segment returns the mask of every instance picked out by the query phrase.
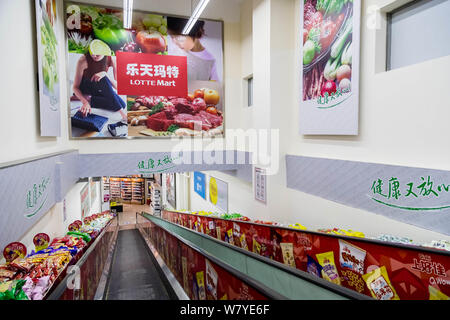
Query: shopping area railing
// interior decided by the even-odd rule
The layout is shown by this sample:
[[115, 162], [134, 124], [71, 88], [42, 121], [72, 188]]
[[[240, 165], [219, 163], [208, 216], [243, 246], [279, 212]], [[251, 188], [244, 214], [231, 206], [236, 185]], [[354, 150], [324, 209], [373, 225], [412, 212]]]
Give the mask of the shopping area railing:
[[[293, 294], [303, 296], [302, 292], [315, 293], [315, 289], [321, 287], [344, 297], [359, 299], [363, 298], [419, 300], [438, 299], [448, 299], [450, 295], [450, 252], [444, 250], [393, 243], [363, 238], [343, 236], [244, 221], [223, 219], [215, 217], [164, 210], [159, 223], [175, 232], [174, 228], [185, 237], [193, 242], [191, 234], [202, 235], [204, 248], [211, 246], [208, 252], [221, 253], [222, 249], [216, 245], [212, 246], [212, 242], [246, 255], [277, 268], [281, 268], [297, 278], [301, 278], [310, 284], [314, 290], [305, 290], [301, 288]], [[250, 276], [261, 281], [269, 278], [264, 272], [251, 272]], [[236, 268], [242, 265], [241, 259], [226, 257], [227, 261]], [[287, 296], [292, 296], [282, 288], [280, 292]]]
[[102, 231], [90, 245], [74, 261], [75, 263], [70, 264], [58, 278], [48, 292], [45, 298], [47, 300], [99, 300], [103, 298], [104, 289], [107, 281], [108, 269], [114, 248], [116, 241], [119, 228], [117, 215], [106, 225]]
[[[238, 271], [245, 280], [250, 281], [254, 281], [276, 292], [286, 299], [330, 300], [367, 299], [372, 299], [364, 295], [349, 289], [326, 281], [313, 276], [307, 273], [287, 266], [281, 263], [268, 259], [262, 257], [257, 254], [218, 240], [212, 237], [160, 218], [147, 213], [142, 213], [139, 224], [143, 224], [142, 220], [157, 226], [173, 234], [184, 241], [187, 241], [227, 267]], [[194, 278], [188, 276], [188, 282], [187, 287], [196, 286], [192, 282]], [[168, 249], [169, 258], [164, 260], [170, 261], [171, 248]], [[158, 236], [155, 232], [156, 241], [162, 241]], [[151, 235], [152, 229], [147, 229], [147, 233]], [[163, 245], [159, 251], [165, 250]], [[181, 277], [179, 281], [183, 282], [184, 281]]]
[[144, 238], [154, 248], [153, 255], [162, 259], [173, 277], [184, 291], [186, 298], [194, 300], [251, 300], [284, 299], [288, 298], [271, 288], [264, 285], [264, 284], [249, 277], [245, 274], [229, 265], [195, 244], [158, 223], [158, 219], [143, 213], [137, 213], [137, 226]]

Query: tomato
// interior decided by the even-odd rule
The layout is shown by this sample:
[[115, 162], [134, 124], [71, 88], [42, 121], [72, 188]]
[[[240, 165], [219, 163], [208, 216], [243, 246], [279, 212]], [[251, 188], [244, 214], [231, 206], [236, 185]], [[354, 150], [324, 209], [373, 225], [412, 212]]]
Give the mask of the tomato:
[[189, 93], [187, 96], [187, 100], [190, 102], [191, 102], [195, 99], [194, 94]]
[[320, 36], [320, 42], [322, 51], [325, 51], [331, 44], [337, 32], [337, 28], [336, 24], [332, 21], [331, 20], [327, 20], [321, 25]]
[[204, 91], [200, 89], [198, 89], [194, 91], [194, 98], [204, 98]]
[[212, 107], [208, 107], [206, 110], [206, 112], [216, 115], [217, 115], [217, 110], [216, 108], [211, 106]]
[[303, 44], [305, 43], [308, 37], [308, 31], [307, 29], [303, 29]]

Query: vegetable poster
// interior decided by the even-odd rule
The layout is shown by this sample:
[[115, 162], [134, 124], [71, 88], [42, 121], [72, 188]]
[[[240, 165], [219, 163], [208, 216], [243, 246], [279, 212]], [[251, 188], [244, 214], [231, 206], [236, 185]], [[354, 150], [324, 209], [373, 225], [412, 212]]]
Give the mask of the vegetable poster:
[[301, 58], [302, 74], [300, 83], [302, 91], [300, 105], [300, 134], [309, 134], [358, 135], [358, 129], [359, 72], [360, 0], [303, 0], [301, 20], [303, 36], [301, 42]]
[[77, 138], [104, 138], [198, 136], [222, 136], [224, 131], [223, 66], [223, 21], [198, 20], [188, 35], [181, 34], [190, 17], [176, 17], [133, 10], [131, 25], [124, 26], [123, 8], [114, 8], [70, 3], [66, 3], [65, 13], [68, 56], [68, 88], [70, 100], [71, 136]]
[[40, 130], [41, 136], [55, 136], [59, 137], [61, 133], [60, 106], [59, 81], [57, 28], [56, 5], [56, 0], [35, 0], [37, 33], [38, 76], [38, 82], [40, 106]]

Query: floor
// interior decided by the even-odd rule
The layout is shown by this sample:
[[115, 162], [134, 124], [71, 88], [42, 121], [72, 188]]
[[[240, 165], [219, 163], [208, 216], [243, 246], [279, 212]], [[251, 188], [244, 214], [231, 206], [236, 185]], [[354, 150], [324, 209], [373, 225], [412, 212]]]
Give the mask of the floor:
[[143, 212], [141, 211], [149, 212], [150, 208], [150, 206], [146, 205], [128, 204], [124, 204], [123, 207], [123, 212], [118, 212], [119, 218], [119, 225], [121, 226], [121, 230], [135, 227], [136, 219], [136, 212]]
[[113, 259], [109, 282], [106, 293], [106, 300], [170, 300], [169, 295], [151, 258], [144, 240], [137, 229], [131, 229], [129, 230], [120, 230], [118, 234], [116, 247]]

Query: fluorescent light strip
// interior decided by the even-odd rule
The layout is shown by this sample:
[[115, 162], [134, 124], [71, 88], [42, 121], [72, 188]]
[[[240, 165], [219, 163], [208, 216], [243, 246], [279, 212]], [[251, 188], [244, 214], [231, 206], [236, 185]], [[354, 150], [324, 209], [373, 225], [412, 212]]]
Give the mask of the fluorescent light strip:
[[191, 16], [187, 23], [182, 32], [183, 35], [188, 35], [191, 30], [197, 21], [203, 11], [208, 3], [209, 3], [209, 0], [201, 0], [194, 10], [194, 11]]
[[123, 0], [123, 15], [124, 29], [129, 29], [131, 28], [132, 20], [133, 0]]

